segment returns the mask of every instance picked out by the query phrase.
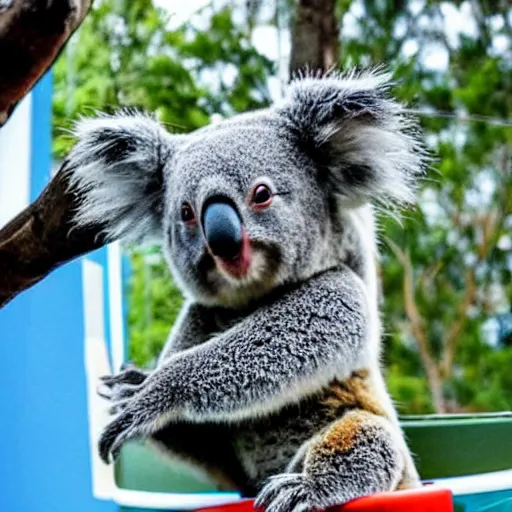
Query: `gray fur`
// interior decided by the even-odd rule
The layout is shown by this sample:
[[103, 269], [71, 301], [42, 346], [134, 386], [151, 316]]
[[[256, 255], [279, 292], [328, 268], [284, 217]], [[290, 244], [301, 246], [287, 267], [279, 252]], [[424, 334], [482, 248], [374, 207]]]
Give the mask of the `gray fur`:
[[82, 200], [75, 218], [76, 223], [83, 226], [96, 225], [104, 225], [109, 239], [116, 239], [121, 237], [138, 239], [153, 236], [161, 231], [162, 209], [162, 169], [179, 137], [172, 137], [151, 117], [147, 114], [130, 110], [124, 110], [115, 115], [104, 115], [91, 119], [84, 119], [76, 125], [74, 133], [78, 138], [78, 142], [67, 157], [71, 189], [79, 191], [79, 196]]
[[[317, 391], [328, 385], [335, 378], [346, 380], [354, 368], [366, 366], [364, 345], [367, 340], [364, 295], [357, 289], [362, 287], [348, 270], [328, 271], [300, 286], [282, 292], [269, 304], [265, 303], [228, 330], [200, 345], [177, 353], [166, 360], [155, 373], [148, 378], [137, 397], [138, 406], [129, 401], [118, 420], [123, 423], [125, 417], [130, 417], [130, 428], [150, 435], [174, 417], [195, 421], [232, 421], [266, 415]], [[101, 451], [103, 458], [116, 451], [129, 433], [120, 433], [116, 424], [105, 431]], [[261, 326], [257, 331], [253, 325]]]
[[[84, 199], [75, 219], [79, 225], [100, 224], [110, 239], [158, 234], [174, 277], [188, 300], [154, 371], [147, 374], [132, 368], [105, 379], [103, 394], [111, 400], [115, 417], [101, 435], [100, 452], [105, 461], [115, 457], [125, 441], [142, 437], [209, 470], [213, 468], [245, 492], [258, 492], [268, 477], [281, 473], [270, 482], [259, 498], [275, 512], [285, 512], [342, 502], [357, 496], [396, 487], [399, 477], [415, 486], [419, 479], [402, 435], [379, 369], [380, 329], [376, 267], [377, 250], [371, 201], [394, 207], [412, 201], [416, 178], [424, 171], [424, 153], [413, 122], [400, 105], [388, 96], [388, 76], [373, 73], [306, 77], [294, 82], [282, 103], [260, 111], [244, 114], [183, 136], [168, 135], [156, 122], [140, 114], [125, 114], [81, 122], [78, 127], [79, 142], [68, 157], [71, 181]], [[355, 438], [353, 452], [332, 456], [322, 474], [307, 469], [316, 436], [333, 426], [348, 410], [364, 406], [347, 405], [336, 411], [326, 410], [322, 403], [333, 381], [344, 381], [359, 369], [366, 369], [383, 415]], [[184, 224], [179, 217], [183, 202], [189, 203], [198, 215], [206, 201], [217, 195], [227, 199], [236, 207], [251, 244], [253, 256], [248, 275], [238, 279], [225, 273], [207, 251], [201, 227]], [[263, 182], [275, 193], [271, 207], [256, 212], [247, 202], [253, 187]], [[227, 455], [226, 462], [218, 461], [221, 448]], [[343, 490], [335, 481], [347, 483]]]

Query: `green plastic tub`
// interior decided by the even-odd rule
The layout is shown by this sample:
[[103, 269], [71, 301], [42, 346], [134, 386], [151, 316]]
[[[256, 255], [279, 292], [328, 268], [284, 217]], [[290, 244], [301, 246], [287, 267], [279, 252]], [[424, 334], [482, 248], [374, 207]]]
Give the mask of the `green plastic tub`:
[[512, 426], [512, 413], [493, 414], [426, 416], [401, 417], [401, 421], [411, 450], [416, 456], [417, 467], [423, 479], [428, 479], [454, 477], [480, 473], [486, 473], [511, 469], [512, 465]]
[[[506, 472], [512, 468], [512, 412], [500, 414], [408, 416], [400, 419], [423, 481], [443, 479], [440, 483], [454, 489], [455, 512], [472, 512], [478, 510], [489, 512], [512, 512], [512, 471]], [[132, 442], [124, 447], [116, 467], [116, 482], [120, 488], [154, 492], [205, 493], [217, 492], [214, 483], [201, 474], [178, 462], [171, 462], [161, 457], [148, 447]]]

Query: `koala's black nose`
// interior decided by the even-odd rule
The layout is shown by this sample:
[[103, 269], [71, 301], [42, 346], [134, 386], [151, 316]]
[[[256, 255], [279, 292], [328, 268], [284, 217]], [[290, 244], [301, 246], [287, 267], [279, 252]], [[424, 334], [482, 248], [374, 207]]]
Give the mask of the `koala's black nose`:
[[240, 255], [243, 245], [243, 232], [242, 223], [236, 210], [230, 203], [223, 201], [209, 203], [204, 210], [202, 215], [205, 238], [211, 252], [216, 256], [225, 260], [232, 260]]

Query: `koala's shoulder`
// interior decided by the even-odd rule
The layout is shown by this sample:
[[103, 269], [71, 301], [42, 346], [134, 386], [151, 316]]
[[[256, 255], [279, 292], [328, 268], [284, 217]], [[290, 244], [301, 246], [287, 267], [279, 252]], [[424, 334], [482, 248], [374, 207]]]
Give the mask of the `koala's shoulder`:
[[306, 314], [312, 311], [327, 310], [331, 312], [340, 309], [349, 310], [354, 312], [366, 309], [366, 298], [363, 282], [352, 270], [344, 266], [343, 266], [320, 273], [300, 283], [295, 284], [292, 288], [285, 290], [283, 306], [290, 312], [297, 311]]
[[361, 279], [349, 267], [342, 265], [343, 266], [323, 272], [313, 277], [304, 283], [308, 290], [313, 296], [318, 295], [323, 295], [342, 298], [349, 298], [356, 303], [364, 297], [364, 285]]

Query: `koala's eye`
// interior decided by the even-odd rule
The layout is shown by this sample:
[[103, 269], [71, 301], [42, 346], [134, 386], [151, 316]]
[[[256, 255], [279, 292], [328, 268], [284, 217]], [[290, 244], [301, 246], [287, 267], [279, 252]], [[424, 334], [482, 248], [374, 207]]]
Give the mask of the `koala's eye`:
[[256, 186], [253, 192], [251, 203], [257, 208], [264, 208], [270, 205], [273, 198], [273, 195], [271, 191], [266, 185], [261, 184]]
[[195, 216], [194, 212], [192, 208], [188, 203], [184, 203], [181, 208], [181, 218], [183, 222], [190, 224], [194, 222], [195, 222]]

